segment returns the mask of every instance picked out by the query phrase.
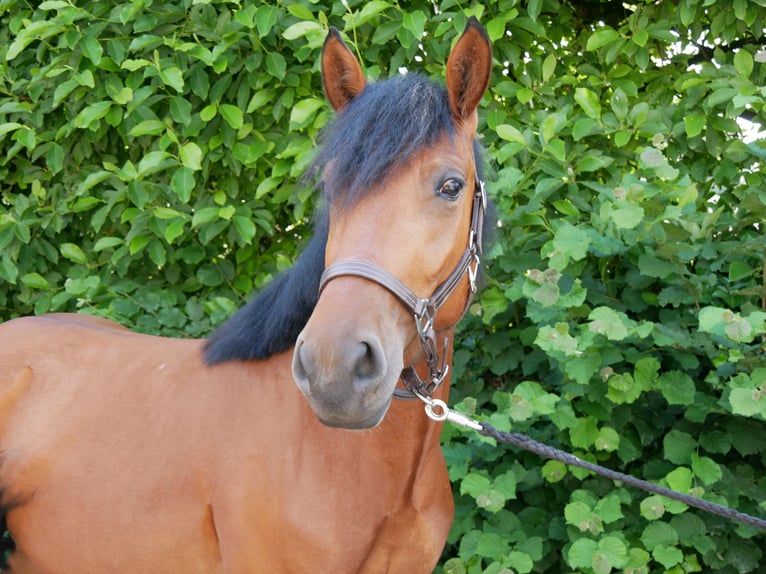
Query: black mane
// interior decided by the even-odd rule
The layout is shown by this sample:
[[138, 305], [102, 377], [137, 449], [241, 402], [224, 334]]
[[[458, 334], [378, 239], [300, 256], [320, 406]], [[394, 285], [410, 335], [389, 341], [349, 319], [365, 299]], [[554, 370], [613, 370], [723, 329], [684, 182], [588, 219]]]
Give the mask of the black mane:
[[[377, 186], [384, 184], [389, 174], [404, 166], [415, 153], [434, 144], [443, 133], [453, 134], [454, 126], [445, 88], [419, 75], [412, 74], [370, 84], [338, 114], [336, 119], [323, 133], [321, 150], [307, 170], [306, 177], [321, 184], [328, 201], [351, 205]], [[324, 256], [330, 218], [324, 213], [318, 218], [314, 237], [291, 269], [277, 277], [249, 303], [220, 327], [206, 343], [204, 359], [210, 365], [232, 360], [264, 359], [291, 348], [312, 313], [317, 301], [319, 281], [324, 268]], [[480, 177], [482, 172], [480, 146], [476, 143], [474, 148]], [[332, 161], [330, 169], [324, 169]]]
[[279, 275], [250, 302], [238, 311], [219, 328], [213, 334], [206, 342], [204, 350], [204, 359], [208, 366], [232, 360], [264, 359], [291, 348], [311, 315], [318, 299], [319, 280], [324, 269], [324, 257], [329, 227], [329, 217], [323, 212], [318, 219], [313, 237], [291, 268]]
[[[306, 175], [316, 180], [322, 178], [323, 187], [330, 202], [340, 201], [347, 205], [352, 204], [376, 187], [385, 184], [388, 176], [407, 164], [408, 160], [418, 152], [431, 146], [445, 133], [452, 134], [454, 127], [445, 87], [416, 74], [407, 74], [369, 85], [339, 113], [335, 121], [325, 130], [321, 139], [322, 148], [308, 169]], [[332, 161], [331, 169], [324, 169]]]

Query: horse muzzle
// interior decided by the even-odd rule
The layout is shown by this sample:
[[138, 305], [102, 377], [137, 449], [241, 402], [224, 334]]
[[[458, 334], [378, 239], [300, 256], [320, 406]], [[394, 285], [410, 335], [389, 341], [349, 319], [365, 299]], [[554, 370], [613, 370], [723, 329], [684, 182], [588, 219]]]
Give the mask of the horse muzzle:
[[371, 332], [357, 332], [351, 329], [346, 332], [320, 333], [312, 331], [311, 320], [299, 337], [293, 354], [292, 373], [298, 387], [305, 396], [319, 420], [327, 426], [354, 430], [370, 429], [379, 424], [388, 409], [403, 365], [401, 345], [384, 345], [378, 336]]

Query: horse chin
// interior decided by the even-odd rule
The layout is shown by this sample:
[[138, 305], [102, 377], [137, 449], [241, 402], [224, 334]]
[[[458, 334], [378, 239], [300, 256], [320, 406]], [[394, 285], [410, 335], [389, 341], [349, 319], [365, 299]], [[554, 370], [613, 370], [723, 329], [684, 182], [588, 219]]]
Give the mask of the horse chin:
[[317, 417], [320, 422], [327, 427], [351, 431], [364, 431], [372, 429], [376, 427], [381, 423], [391, 404], [390, 398], [384, 405], [375, 412], [371, 411], [363, 413], [363, 416], [357, 416], [345, 417], [341, 416], [336, 412], [330, 412], [324, 417], [317, 409], [312, 406]]
[[315, 415], [324, 426], [349, 430], [364, 430], [371, 429], [379, 425], [390, 408], [394, 391], [402, 369], [401, 359], [391, 366], [374, 381], [348, 380], [337, 372], [323, 373], [315, 377], [309, 377], [298, 367], [294, 367], [293, 374], [298, 387], [304, 396]]

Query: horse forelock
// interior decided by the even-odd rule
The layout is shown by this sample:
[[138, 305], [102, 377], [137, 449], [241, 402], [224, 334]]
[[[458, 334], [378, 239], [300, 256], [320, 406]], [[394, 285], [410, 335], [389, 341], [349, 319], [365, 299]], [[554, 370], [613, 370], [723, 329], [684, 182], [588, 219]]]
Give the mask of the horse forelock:
[[[316, 221], [314, 236], [292, 268], [280, 275], [214, 333], [205, 348], [205, 360], [210, 365], [233, 360], [264, 359], [291, 348], [313, 311], [317, 301], [319, 280], [324, 267], [324, 250], [327, 239], [329, 220], [327, 211], [331, 203], [350, 207], [376, 187], [380, 187], [395, 170], [404, 168], [411, 157], [435, 144], [440, 137], [453, 135], [455, 128], [445, 88], [415, 73], [371, 84], [344, 109], [322, 135], [322, 147], [305, 174], [322, 187], [326, 201]], [[484, 179], [483, 151], [479, 143], [474, 139], [473, 151], [478, 178]], [[492, 211], [485, 211], [485, 218], [492, 220]]]
[[454, 130], [454, 124], [445, 88], [437, 83], [417, 74], [407, 74], [370, 84], [340, 112], [335, 120], [322, 132], [320, 151], [306, 172], [307, 178], [319, 181], [326, 197], [331, 203], [346, 205], [354, 204], [367, 193], [384, 183], [396, 170], [404, 167], [415, 154], [435, 144], [445, 133], [451, 136]]

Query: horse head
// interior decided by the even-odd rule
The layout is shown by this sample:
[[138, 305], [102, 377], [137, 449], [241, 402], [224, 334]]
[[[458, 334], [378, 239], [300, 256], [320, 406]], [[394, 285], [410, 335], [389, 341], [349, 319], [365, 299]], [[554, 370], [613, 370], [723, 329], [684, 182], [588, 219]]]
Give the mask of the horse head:
[[421, 362], [425, 353], [429, 367], [428, 380], [415, 390], [429, 392], [446, 374], [441, 343], [465, 311], [474, 287], [485, 199], [477, 161], [475, 134], [478, 122], [477, 107], [489, 83], [492, 51], [485, 31], [473, 17], [448, 57], [445, 87], [413, 74], [368, 84], [358, 61], [334, 29], [329, 33], [322, 51], [322, 74], [325, 92], [338, 115], [312, 168], [319, 176], [330, 216], [324, 259], [325, 269], [316, 306], [295, 344], [292, 367], [294, 379], [319, 419], [326, 425], [351, 429], [376, 427], [387, 411], [405, 366]]

